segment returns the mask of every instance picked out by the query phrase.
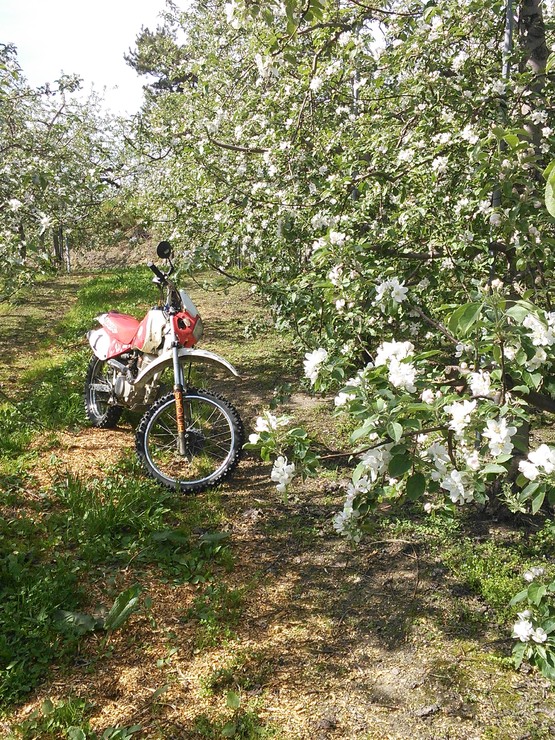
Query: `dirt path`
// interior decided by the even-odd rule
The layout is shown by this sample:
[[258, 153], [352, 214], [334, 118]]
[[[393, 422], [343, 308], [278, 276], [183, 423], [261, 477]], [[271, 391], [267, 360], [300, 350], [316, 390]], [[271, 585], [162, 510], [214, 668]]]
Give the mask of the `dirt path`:
[[[235, 565], [231, 573], [219, 572], [214, 587], [240, 594], [239, 613], [230, 630], [211, 645], [189, 611], [200, 588], [163, 582], [154, 568], [142, 582], [153, 602], [149, 613], [136, 614], [124, 629], [114, 635], [108, 650], [100, 652], [96, 637], [86, 643], [70, 671], [58, 669], [16, 716], [25, 718], [46, 696], [55, 700], [78, 694], [92, 703], [92, 727], [141, 725], [140, 738], [221, 738], [217, 718], [231, 715], [225, 698], [229, 689], [240, 693], [242, 706], [260, 719], [242, 738], [275, 737], [296, 740], [359, 740], [466, 738], [537, 738], [555, 735], [555, 704], [544, 680], [532, 673], [515, 673], [504, 668], [498, 656], [511, 648], [505, 632], [487, 626], [487, 620], [463, 619], [462, 614], [480, 614], [484, 604], [450, 576], [440, 560], [429, 557], [425, 548], [400, 539], [368, 540], [354, 550], [332, 532], [331, 518], [340, 506], [342, 492], [333, 477], [303, 483], [285, 503], [269, 479], [269, 469], [248, 456], [218, 497], [226, 517], [220, 526], [230, 532]], [[76, 435], [60, 436], [61, 444], [41, 483], [45, 488], [60, 470], [91, 478], [99, 475], [132, 445], [132, 427], [124, 426], [113, 431], [83, 430]], [[279, 341], [256, 338], [245, 357], [244, 378], [235, 395], [229, 385], [225, 392], [237, 401], [246, 422], [269, 400], [272, 387], [285, 373]], [[225, 294], [214, 294], [199, 302], [209, 330], [207, 346], [240, 363], [233, 301]], [[42, 285], [41, 305], [49, 305], [49, 316], [56, 317], [59, 295], [70, 296], [77, 285], [69, 278]], [[46, 331], [47, 317], [41, 327], [32, 313], [35, 348]], [[129, 567], [116, 575], [120, 588], [132, 582], [133, 571]], [[328, 413], [307, 399], [306, 408], [322, 421]], [[14, 375], [24, 364], [25, 356], [17, 356], [10, 367]], [[483, 537], [491, 536], [494, 524], [483, 523]], [[13, 336], [22, 331], [14, 318]]]

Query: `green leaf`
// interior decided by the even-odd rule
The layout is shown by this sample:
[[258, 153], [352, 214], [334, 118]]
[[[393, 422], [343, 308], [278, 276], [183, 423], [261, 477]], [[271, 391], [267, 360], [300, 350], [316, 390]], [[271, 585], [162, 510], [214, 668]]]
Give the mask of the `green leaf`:
[[549, 174], [546, 185], [545, 194], [545, 201], [546, 207], [551, 216], [555, 217], [555, 169], [552, 169]]
[[522, 300], [516, 302], [506, 310], [506, 314], [517, 321], [518, 323], [522, 323], [527, 316], [531, 313], [535, 313], [535, 307], [530, 303], [526, 301]]
[[537, 481], [533, 481], [528, 484], [523, 490], [520, 495], [521, 500], [523, 501], [532, 496], [537, 490], [541, 486], [541, 482]]
[[409, 470], [411, 469], [413, 463], [412, 458], [408, 455], [395, 455], [390, 461], [388, 467], [388, 471], [391, 476], [395, 478], [401, 477], [403, 475]]
[[367, 467], [364, 462], [360, 462], [356, 467], [352, 475], [352, 482], [356, 485], [360, 479], [365, 473], [367, 469]]
[[223, 737], [232, 737], [236, 735], [237, 729], [237, 724], [230, 721], [224, 725], [221, 731]]
[[426, 478], [422, 473], [416, 472], [407, 479], [406, 484], [406, 495], [409, 500], [418, 500], [423, 494], [426, 487]]
[[514, 596], [509, 603], [510, 605], [514, 605], [528, 598], [528, 589], [526, 588]]
[[516, 669], [518, 669], [522, 663], [524, 658], [525, 653], [527, 648], [527, 644], [522, 642], [515, 643], [512, 653], [513, 661]]
[[453, 333], [458, 334], [465, 335], [480, 317], [483, 306], [483, 303], [467, 303], [455, 310], [449, 320], [448, 326]]
[[546, 492], [543, 486], [534, 497], [531, 503], [531, 508], [532, 514], [536, 514], [540, 509], [544, 502]]
[[67, 740], [86, 740], [86, 734], [81, 728], [77, 727], [69, 727], [67, 730]]
[[534, 582], [530, 584], [527, 590], [527, 595], [530, 602], [535, 605], [538, 606], [547, 592], [547, 588], [545, 585], [538, 582]]
[[226, 703], [228, 708], [236, 710], [240, 707], [241, 699], [240, 695], [236, 692], [230, 690], [227, 694]]
[[113, 631], [121, 627], [124, 623], [138, 608], [139, 597], [141, 592], [141, 587], [137, 584], [134, 585], [117, 596], [112, 607], [106, 616], [104, 628], [108, 631]]
[[104, 623], [102, 619], [95, 618], [86, 613], [68, 611], [64, 610], [57, 610], [53, 615], [56, 626], [59, 630], [72, 632], [78, 635], [83, 635], [94, 630], [102, 627]]
[[503, 466], [499, 464], [495, 463], [487, 463], [482, 470], [483, 473], [488, 474], [492, 473], [501, 474], [507, 474], [507, 469]]
[[387, 426], [387, 433], [391, 439], [395, 442], [399, 442], [402, 436], [403, 432], [403, 428], [401, 424], [397, 422], [393, 422]]
[[367, 420], [362, 426], [352, 432], [351, 437], [351, 441], [355, 442], [367, 435], [374, 429], [374, 423]]
[[215, 532], [213, 533], [205, 533], [200, 537], [201, 542], [209, 543], [214, 544], [212, 543], [217, 543], [225, 540], [230, 537], [230, 532]]
[[169, 688], [170, 684], [164, 684], [153, 692], [153, 693], [150, 697], [150, 701], [153, 702], [166, 692]]

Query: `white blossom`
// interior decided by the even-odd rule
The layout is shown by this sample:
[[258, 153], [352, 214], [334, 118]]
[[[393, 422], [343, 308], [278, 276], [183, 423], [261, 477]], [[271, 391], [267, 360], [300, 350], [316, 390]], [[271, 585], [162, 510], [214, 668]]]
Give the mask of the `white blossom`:
[[455, 72], [459, 71], [468, 57], [468, 53], [461, 51], [452, 59], [451, 66]]
[[375, 482], [377, 478], [386, 472], [391, 458], [390, 450], [393, 445], [389, 443], [372, 449], [365, 453], [361, 461], [364, 467], [368, 472], [371, 481]]
[[548, 115], [547, 111], [543, 110], [536, 110], [531, 113], [530, 118], [531, 122], [536, 125], [541, 125], [547, 123], [548, 119]]
[[322, 87], [323, 81], [320, 77], [316, 76], [312, 78], [312, 79], [309, 86], [310, 90], [316, 92]]
[[528, 314], [523, 321], [523, 326], [530, 330], [531, 341], [534, 346], [552, 346], [555, 342], [555, 334], [552, 327], [544, 325], [537, 317], [532, 314]]
[[430, 459], [436, 470], [432, 472], [431, 476], [432, 480], [439, 481], [446, 474], [451, 461], [447, 447], [440, 442], [436, 441], [422, 453], [422, 457]]
[[511, 438], [517, 431], [516, 427], [512, 426], [508, 427], [505, 417], [498, 420], [488, 419], [486, 429], [482, 431], [482, 435], [490, 440], [488, 443], [492, 456], [495, 457], [502, 455], [510, 454], [513, 448]]
[[470, 373], [468, 377], [471, 391], [473, 396], [479, 396], [490, 397], [494, 394], [491, 389], [491, 379], [490, 374], [486, 371], [481, 370], [475, 373]]
[[348, 393], [341, 390], [334, 399], [334, 403], [336, 407], [342, 407], [355, 398], [356, 398], [356, 394], [352, 393]]
[[473, 471], [478, 471], [481, 466], [481, 460], [480, 462], [478, 451], [474, 450], [471, 454], [467, 456], [465, 461], [468, 468]]
[[533, 632], [531, 636], [533, 641], [540, 644], [546, 642], [548, 638], [548, 636], [544, 629], [538, 626]]
[[473, 348], [471, 345], [466, 345], [462, 343], [458, 343], [455, 348], [455, 357], [460, 358], [463, 354], [471, 352]]
[[529, 453], [528, 458], [533, 464], [543, 469], [547, 474], [551, 474], [555, 469], [555, 449], [545, 444], [541, 444], [537, 449]]
[[311, 352], [305, 354], [304, 367], [305, 377], [309, 378], [312, 385], [316, 382], [321, 365], [328, 359], [328, 352], [323, 348], [319, 348]]
[[262, 416], [257, 417], [254, 428], [256, 432], [268, 432], [276, 430], [280, 427], [285, 426], [289, 423], [291, 419], [289, 416], [283, 415], [278, 417], [272, 414], [267, 410]]
[[271, 473], [271, 480], [277, 483], [277, 490], [281, 493], [285, 493], [287, 487], [293, 478], [295, 471], [295, 467], [294, 463], [288, 463], [287, 458], [283, 456], [278, 456], [274, 463]]
[[392, 358], [389, 365], [389, 381], [394, 387], [404, 389], [413, 394], [416, 390], [416, 387], [414, 383], [416, 376], [416, 367], [411, 363], [401, 362], [395, 358]]
[[455, 402], [451, 405], [445, 406], [445, 411], [451, 416], [451, 420], [449, 424], [449, 428], [456, 432], [460, 436], [470, 421], [470, 417], [473, 411], [475, 410], [477, 402], [465, 400], [461, 402]]
[[311, 220], [311, 225], [314, 230], [318, 230], [322, 228], [326, 228], [328, 225], [328, 221], [326, 217], [321, 214], [315, 214]]
[[328, 279], [334, 286], [338, 286], [343, 276], [343, 269], [342, 265], [337, 265], [332, 268], [328, 274]]
[[467, 487], [469, 484], [469, 480], [467, 474], [453, 468], [449, 473], [440, 483], [441, 487], [448, 491], [450, 497], [453, 503], [462, 505], [473, 500], [473, 492]]
[[540, 470], [532, 463], [528, 460], [521, 460], [519, 463], [519, 470], [528, 480], [533, 481], [540, 475]]
[[535, 580], [535, 578], [543, 576], [545, 573], [545, 569], [540, 566], [533, 566], [528, 570], [523, 573], [523, 579], [530, 583]]
[[448, 157], [444, 156], [438, 156], [432, 161], [431, 166], [432, 171], [438, 174], [445, 171], [447, 167], [448, 163]]
[[543, 365], [547, 359], [547, 355], [545, 351], [542, 347], [537, 347], [534, 356], [529, 360], [525, 364], [526, 368], [529, 372], [533, 372]]
[[394, 341], [388, 342], [384, 342], [378, 347], [375, 360], [375, 366], [388, 365], [393, 359], [400, 361], [413, 355], [414, 351], [414, 346], [410, 341], [400, 342]]
[[329, 233], [329, 241], [331, 245], [338, 246], [342, 246], [345, 242], [347, 238], [346, 234], [332, 230]]
[[522, 642], [528, 642], [532, 636], [534, 632], [534, 628], [532, 622], [527, 619], [519, 619], [519, 621], [514, 624], [512, 634], [513, 638], [519, 639]]
[[53, 219], [49, 216], [43, 213], [38, 213], [41, 228], [40, 229], [41, 234], [45, 232], [53, 223]]
[[501, 226], [502, 222], [502, 218], [501, 214], [497, 212], [492, 212], [489, 219], [491, 227], [497, 227]]
[[400, 283], [397, 277], [393, 277], [386, 280], [376, 286], [376, 303], [380, 303], [387, 297], [391, 298], [398, 304], [407, 299], [408, 290], [404, 285], [404, 283]]

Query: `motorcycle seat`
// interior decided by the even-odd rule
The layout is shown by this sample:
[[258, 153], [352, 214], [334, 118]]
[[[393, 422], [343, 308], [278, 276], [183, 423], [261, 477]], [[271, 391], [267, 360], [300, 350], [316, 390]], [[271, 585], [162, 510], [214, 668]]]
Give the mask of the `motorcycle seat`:
[[123, 344], [130, 344], [135, 336], [137, 332], [140, 323], [135, 317], [125, 314], [111, 311], [104, 316], [103, 325], [107, 331], [119, 340]]

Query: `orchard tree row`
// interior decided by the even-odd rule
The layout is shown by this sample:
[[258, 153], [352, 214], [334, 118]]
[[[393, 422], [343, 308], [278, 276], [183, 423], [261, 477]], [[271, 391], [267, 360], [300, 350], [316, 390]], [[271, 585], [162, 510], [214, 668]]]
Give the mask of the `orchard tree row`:
[[16, 49], [0, 44], [0, 299], [8, 297], [35, 273], [64, 264], [69, 267], [73, 248], [90, 249], [117, 236], [123, 211], [127, 208], [125, 199], [119, 196], [132, 169], [131, 160], [126, 158], [122, 124], [102, 110], [101, 101], [93, 96], [85, 101], [80, 91], [80, 80], [73, 76], [64, 76], [52, 84], [36, 89], [29, 86], [18, 63]]
[[[494, 491], [515, 509], [539, 509], [546, 496], [554, 497], [548, 478], [555, 468], [555, 452], [514, 462], [515, 450], [526, 458], [530, 408], [555, 408], [549, 396], [555, 329], [550, 292], [553, 275], [553, 219], [544, 206], [544, 171], [554, 155], [553, 83], [548, 64], [552, 14], [536, 0], [515, 1], [513, 39], [509, 38], [505, 3], [480, 1], [388, 2], [376, 7], [358, 1], [261, 4], [200, 0], [184, 13], [170, 5], [162, 29], [142, 32], [129, 61], [140, 73], [153, 75], [136, 142], [150, 163], [145, 188], [151, 214], [183, 248], [183, 262], [194, 267], [209, 265], [251, 282], [272, 307], [277, 324], [293, 330], [307, 350], [305, 371], [315, 389], [339, 391], [335, 404], [354, 418], [353, 444], [362, 453], [338, 529], [357, 538], [366, 514], [385, 498], [423, 498], [428, 508], [483, 500]], [[312, 472], [314, 457], [297, 459], [298, 472]], [[273, 442], [273, 451], [288, 455], [287, 443]]]
[[[419, 501], [428, 513], [494, 499], [517, 511], [538, 511], [546, 501], [555, 504], [555, 447], [531, 443], [530, 428], [539, 408], [554, 411], [555, 312], [552, 305], [554, 222], [544, 203], [546, 171], [555, 154], [554, 89], [549, 60], [554, 28], [551, 8], [538, 0], [507, 3], [496, 0], [392, 0], [375, 4], [368, 0], [257, 2], [246, 0], [198, 0], [185, 13], [170, 4], [163, 28], [141, 33], [129, 61], [139, 73], [153, 76], [136, 143], [150, 163], [144, 190], [152, 218], [165, 224], [167, 235], [181, 245], [184, 266], [209, 266], [250, 282], [271, 307], [277, 326], [294, 331], [305, 354], [305, 374], [315, 391], [334, 392], [337, 413], [351, 416], [352, 481], [334, 524], [338, 532], [358, 542], [379, 503], [404, 500]], [[305, 431], [290, 419], [267, 412], [258, 419], [249, 444], [273, 463], [272, 479], [284, 494], [298, 475], [317, 474], [319, 460]], [[529, 601], [514, 629], [517, 662], [527, 657], [555, 678], [552, 591], [537, 583], [538, 569], [519, 599]]]

